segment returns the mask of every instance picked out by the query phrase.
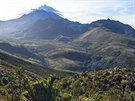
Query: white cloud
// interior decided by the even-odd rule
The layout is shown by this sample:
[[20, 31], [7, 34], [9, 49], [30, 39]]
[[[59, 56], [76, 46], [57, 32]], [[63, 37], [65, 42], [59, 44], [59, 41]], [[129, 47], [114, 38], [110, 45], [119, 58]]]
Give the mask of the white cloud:
[[95, 20], [101, 19], [105, 19], [110, 18], [115, 20], [119, 20], [125, 23], [132, 25], [134, 28], [135, 26], [135, 21], [134, 23], [135, 17], [134, 18], [135, 11], [132, 9], [135, 9], [135, 1], [133, 0], [73, 0], [55, 0], [55, 2], [53, 1], [47, 0], [47, 4], [55, 8], [63, 13], [64, 17], [74, 21], [78, 21], [84, 23], [89, 23]]

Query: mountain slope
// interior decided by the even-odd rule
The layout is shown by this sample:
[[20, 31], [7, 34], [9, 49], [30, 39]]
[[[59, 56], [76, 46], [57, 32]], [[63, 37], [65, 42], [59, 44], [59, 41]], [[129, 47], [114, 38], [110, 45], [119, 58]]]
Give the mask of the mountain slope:
[[80, 45], [86, 49], [87, 53], [91, 55], [91, 58], [90, 58], [86, 61], [85, 66], [89, 68], [89, 70], [96, 70], [109, 68], [118, 67], [122, 68], [120, 67], [134, 68], [135, 66], [134, 62], [135, 58], [135, 53], [134, 55], [135, 49], [135, 39], [130, 37], [124, 36], [126, 35], [118, 34], [113, 32], [109, 29], [101, 27], [96, 27], [98, 28], [93, 28], [93, 29], [83, 34], [83, 35], [78, 38], [77, 42], [82, 44]]
[[17, 68], [17, 67], [21, 66], [25, 67], [23, 68], [27, 70], [30, 72], [38, 75], [44, 78], [45, 78], [51, 75], [56, 75], [58, 77], [63, 77], [69, 75], [73, 75], [73, 73], [69, 72], [60, 71], [48, 68], [47, 66], [43, 66], [36, 63], [32, 61], [27, 60], [25, 59], [26, 60], [17, 57], [8, 53], [6, 53], [2, 51], [0, 51], [0, 64], [4, 65], [5, 66], [10, 66], [8, 67], [12, 66]]
[[31, 52], [26, 48], [24, 46], [20, 46], [14, 45], [8, 43], [2, 42], [0, 42], [0, 49], [14, 55], [16, 55], [23, 58], [30, 59], [30, 58], [33, 59], [37, 60], [38, 62], [38, 60], [43, 61], [43, 59], [39, 56]]

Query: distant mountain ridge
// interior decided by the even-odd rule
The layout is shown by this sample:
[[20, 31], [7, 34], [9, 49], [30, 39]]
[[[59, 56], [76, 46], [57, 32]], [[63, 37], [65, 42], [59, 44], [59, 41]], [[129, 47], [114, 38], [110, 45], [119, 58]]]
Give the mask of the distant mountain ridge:
[[66, 37], [75, 38], [87, 31], [88, 31], [91, 29], [98, 27], [104, 27], [109, 29], [113, 32], [118, 33], [129, 36], [135, 36], [135, 31], [131, 26], [121, 23], [121, 22], [108, 19], [109, 20], [100, 20], [93, 22], [89, 24], [83, 24], [76, 22], [69, 21], [68, 19], [62, 18], [60, 13], [56, 10], [53, 8], [46, 5], [42, 6], [37, 9], [32, 10], [31, 12], [20, 17], [20, 18], [7, 21], [4, 21], [0, 22], [0, 36], [9, 37], [21, 38], [25, 39], [54, 39], [61, 35]]
[[121, 23], [121, 22], [108, 19], [106, 20], [99, 20], [91, 23], [90, 26], [91, 28], [100, 27], [104, 27], [110, 29], [112, 32], [121, 34], [129, 36], [135, 36], [135, 32], [133, 35], [134, 30], [135, 31], [130, 25]]

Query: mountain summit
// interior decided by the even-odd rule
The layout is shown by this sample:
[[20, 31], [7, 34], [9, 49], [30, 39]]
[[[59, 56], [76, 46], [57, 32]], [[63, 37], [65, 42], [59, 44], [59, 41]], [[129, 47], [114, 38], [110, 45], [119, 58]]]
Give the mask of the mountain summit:
[[61, 35], [67, 37], [72, 37], [72, 38], [87, 31], [86, 24], [81, 24], [77, 22], [73, 22], [61, 17], [59, 11], [58, 11], [51, 7], [45, 5], [43, 6], [42, 6], [37, 9], [35, 9], [31, 12], [20, 17], [21, 18], [11, 20], [9, 21], [2, 22], [1, 21], [0, 26], [0, 34], [2, 37], [4, 32], [4, 36], [16, 37], [26, 39], [24, 38], [28, 39], [32, 38], [33, 39], [54, 39]]
[[100, 27], [104, 27], [109, 29], [113, 32], [125, 35], [130, 36], [135, 36], [135, 34], [132, 33], [135, 31], [130, 25], [121, 23], [121, 22], [109, 19], [106, 20], [102, 19], [103, 20], [98, 20], [91, 23], [91, 28]]
[[45, 10], [43, 11], [54, 13], [58, 15], [61, 15], [59, 11], [49, 6], [45, 5], [41, 6], [37, 9], [40, 10]]
[[62, 14], [58, 13], [60, 12], [51, 7], [46, 5], [38, 7], [38, 9], [34, 9], [29, 13], [28, 14], [24, 14], [21, 18], [21, 20], [25, 20], [33, 22], [33, 21], [38, 20], [45, 20], [49, 18], [56, 19], [61, 19], [61, 16], [60, 15]]

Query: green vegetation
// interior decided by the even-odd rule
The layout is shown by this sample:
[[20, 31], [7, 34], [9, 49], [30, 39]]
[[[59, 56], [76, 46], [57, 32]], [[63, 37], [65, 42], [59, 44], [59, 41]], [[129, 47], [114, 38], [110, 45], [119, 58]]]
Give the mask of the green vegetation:
[[92, 72], [86, 73], [86, 72], [79, 74], [77, 74], [71, 77], [64, 78], [59, 81], [58, 81], [60, 85], [60, 88], [63, 93], [66, 91], [68, 95], [69, 93], [71, 97], [72, 96], [71, 100], [76, 101], [134, 101], [135, 99], [135, 71], [133, 71], [128, 69], [122, 68], [124, 69], [113, 68], [115, 69], [100, 71], [96, 72]]
[[42, 79], [39, 77], [35, 75], [33, 75], [28, 72], [21, 67], [16, 69], [4, 67], [5, 66], [1, 66], [0, 71], [0, 100], [5, 101], [134, 101], [135, 99], [135, 71], [128, 69], [123, 68], [123, 69], [114, 68], [114, 69], [107, 70], [95, 72], [86, 72], [78, 74], [73, 75], [75, 76], [70, 76], [63, 78], [57, 78], [56, 76], [52, 75], [50, 76], [46, 79]]

